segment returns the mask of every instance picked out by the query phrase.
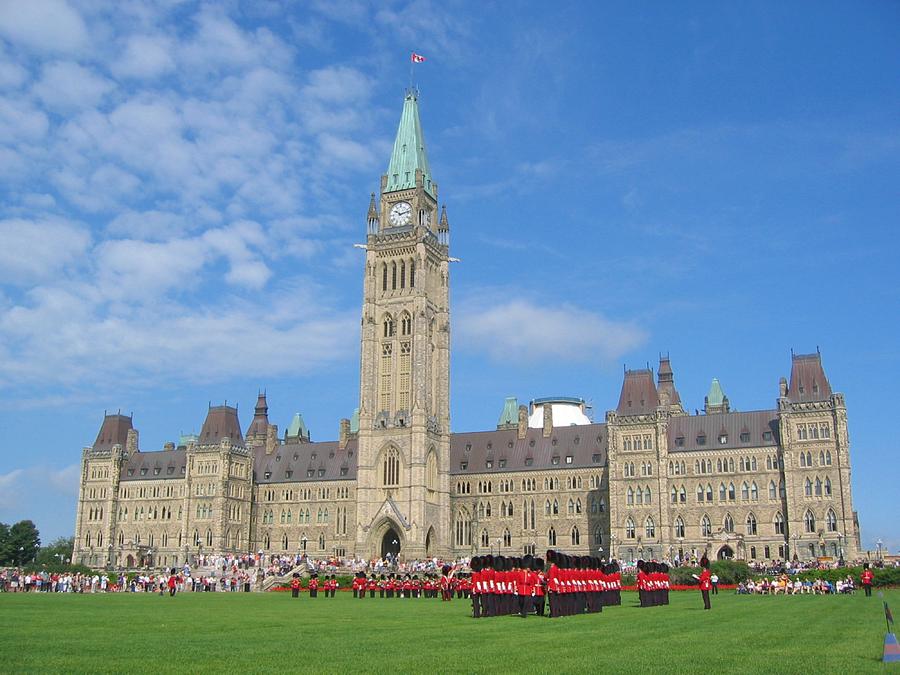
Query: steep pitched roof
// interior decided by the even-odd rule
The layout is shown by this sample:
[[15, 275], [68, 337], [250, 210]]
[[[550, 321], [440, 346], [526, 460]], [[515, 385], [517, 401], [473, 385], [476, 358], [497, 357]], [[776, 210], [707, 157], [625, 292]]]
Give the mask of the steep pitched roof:
[[421, 170], [425, 189], [431, 196], [435, 197], [432, 181], [418, 109], [418, 92], [412, 89], [407, 91], [399, 125], [387, 173], [387, 182], [384, 192], [390, 192], [415, 187], [416, 169]]
[[653, 375], [650, 369], [626, 370], [617, 410], [617, 414], [624, 415], [646, 414], [655, 411], [659, 403], [658, 393], [653, 381]]
[[311, 443], [289, 442], [277, 447], [274, 453], [266, 454], [264, 447], [256, 448], [254, 462], [254, 480], [261, 484], [292, 482], [310, 482], [334, 480], [355, 480], [357, 476], [357, 439], [350, 439], [345, 448], [341, 449], [337, 441], [331, 441]]
[[199, 436], [199, 445], [211, 445], [219, 443], [224, 438], [230, 438], [232, 442], [239, 445], [243, 444], [244, 440], [241, 430], [237, 412], [237, 408], [225, 405], [210, 407]]
[[777, 444], [778, 416], [775, 410], [720, 413], [706, 415], [676, 416], [669, 418], [668, 437], [669, 452], [705, 451], [710, 452], [722, 449], [773, 447]]
[[675, 386], [674, 379], [674, 374], [671, 365], [670, 360], [668, 356], [660, 356], [658, 375], [658, 391], [660, 394], [664, 391], [668, 393], [670, 405], [681, 406], [681, 401], [680, 396]]
[[790, 400], [796, 402], [824, 401], [829, 399], [832, 393], [831, 387], [823, 368], [819, 352], [813, 354], [799, 355], [792, 355], [792, 367], [789, 387], [787, 395]]
[[524, 439], [518, 439], [516, 428], [482, 432], [453, 433], [450, 440], [450, 474], [455, 475], [560, 469], [599, 467], [606, 465], [608, 441], [605, 424], [591, 424], [554, 427], [550, 436], [545, 438], [540, 428], [528, 429]]
[[123, 415], [117, 413], [105, 416], [97, 437], [93, 445], [93, 449], [107, 451], [111, 450], [113, 446], [118, 444], [124, 447], [126, 443], [128, 430], [133, 429], [131, 417]]
[[724, 392], [717, 378], [713, 378], [707, 396], [707, 402], [710, 407], [723, 405], [725, 398]]
[[267, 433], [268, 423], [268, 407], [265, 392], [261, 392], [258, 396], [258, 400], [255, 409], [254, 417], [247, 431], [247, 436], [263, 436]]
[[498, 421], [498, 428], [512, 425], [513, 426], [518, 426], [518, 402], [516, 397], [506, 397], [503, 410]]
[[120, 479], [124, 481], [174, 479], [184, 479], [186, 469], [186, 452], [183, 448], [175, 450], [133, 453], [122, 466]]

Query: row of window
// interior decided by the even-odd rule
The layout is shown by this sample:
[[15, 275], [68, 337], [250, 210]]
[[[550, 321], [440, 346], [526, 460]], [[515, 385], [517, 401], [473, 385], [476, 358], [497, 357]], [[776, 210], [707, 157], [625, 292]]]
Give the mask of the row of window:
[[798, 440], [809, 440], [830, 439], [831, 437], [829, 424], [824, 422], [817, 423], [797, 424], [797, 436]]
[[[707, 436], [705, 432], [701, 431], [695, 436], [695, 444], [698, 446], [705, 446], [707, 443]], [[726, 445], [729, 441], [729, 434], [723, 431], [718, 434], [717, 438], [719, 445]], [[740, 443], [751, 443], [751, 436], [750, 432], [745, 430], [739, 434]], [[765, 442], [771, 442], [773, 439], [773, 431], [764, 431], [762, 434], [762, 440]], [[675, 438], [675, 447], [684, 447], [685, 443], [685, 438], [682, 434]]]
[[185, 497], [185, 485], [166, 485], [162, 486], [158, 485], [152, 486], [126, 487], [121, 489], [121, 499], [158, 498]]
[[[312, 523], [312, 511], [308, 508], [304, 510], [302, 508], [297, 511], [296, 523], [301, 524], [308, 524]], [[294, 521], [294, 513], [292, 508], [280, 509], [279, 524], [292, 524]], [[327, 524], [329, 521], [329, 511], [327, 507], [319, 507], [316, 512], [316, 518], [315, 522], [318, 524]], [[272, 509], [266, 509], [263, 513], [263, 524], [274, 524], [275, 520], [275, 511]]]
[[826, 476], [824, 482], [816, 475], [814, 483], [808, 476], [805, 481], [804, 491], [805, 497], [820, 497], [824, 496], [829, 497], [832, 495], [832, 484], [830, 478]]
[[[302, 533], [297, 542], [297, 550], [302, 551], [311, 550], [312, 547], [305, 533]], [[291, 550], [291, 542], [287, 533], [283, 533], [281, 539], [281, 550], [286, 551]], [[324, 551], [326, 547], [326, 543], [325, 532], [318, 534], [317, 542], [319, 551]], [[272, 544], [271, 535], [267, 531], [263, 538], [263, 546], [266, 551], [271, 550]]]
[[[155, 505], [148, 505], [145, 512], [145, 506], [133, 507], [132, 516], [132, 521], [155, 520], [172, 520], [172, 510], [170, 506], [165, 505], [161, 506]], [[118, 522], [126, 522], [129, 514], [129, 508], [120, 506], [118, 510]], [[177, 520], [181, 520], [182, 516], [182, 507], [179, 505], [177, 513]], [[198, 511], [198, 518], [200, 516]]]
[[[637, 472], [636, 467], [634, 462], [626, 462], [624, 465], [624, 477], [637, 477]], [[640, 465], [640, 475], [643, 477], [653, 475], [653, 468], [651, 462], [642, 462]]]
[[[773, 518], [772, 525], [773, 534], [783, 536], [786, 532], [784, 516], [778, 511]], [[758, 523], [755, 515], [751, 513], [746, 516], [744, 534], [753, 536], [758, 534]], [[807, 510], [803, 516], [805, 533], [816, 533], [816, 518], [811, 510]], [[705, 513], [700, 520], [699, 527], [701, 536], [708, 537], [713, 535], [712, 521]], [[828, 509], [825, 516], [826, 531], [832, 533], [837, 531], [837, 521], [836, 514], [832, 509]], [[625, 539], [635, 539], [637, 535], [637, 528], [633, 518], [629, 515], [625, 521]], [[676, 538], [686, 538], [686, 526], [683, 518], [679, 515], [675, 520], [673, 525]], [[656, 538], [655, 522], [651, 515], [645, 519], [643, 526], [644, 533], [647, 538]], [[726, 514], [723, 519], [721, 531], [728, 533], [735, 533], [735, 523], [731, 514]]]
[[[166, 469], [166, 475], [170, 476], [175, 474], [175, 466], [168, 466]], [[147, 476], [149, 472], [148, 467], [142, 467], [139, 471], [139, 476]], [[154, 467], [153, 472], [154, 477], [162, 474], [162, 467]], [[128, 477], [134, 476], [135, 472], [135, 468], [128, 468], [127, 473]], [[182, 476], [186, 474], [186, 467], [181, 465], [180, 472]]]
[[416, 267], [414, 259], [407, 260], [401, 260], [398, 265], [396, 261], [389, 263], [381, 263], [381, 288], [383, 292], [390, 290], [402, 290], [408, 288], [415, 288], [415, 281]]
[[[809, 451], [799, 453], [799, 463], [800, 467], [813, 467], [813, 454]], [[830, 450], [824, 450], [819, 452], [819, 466], [832, 466], [832, 455]]]
[[640, 486], [635, 490], [629, 487], [626, 492], [626, 504], [629, 505], [647, 505], [652, 504], [652, 491], [649, 485], [642, 487]]
[[339, 486], [334, 488], [330, 487], [306, 488], [285, 488], [281, 489], [280, 494], [275, 488], [268, 488], [263, 491], [263, 501], [272, 502], [280, 495], [280, 501], [294, 501], [295, 497], [297, 501], [327, 500], [331, 500], [333, 493], [335, 499], [350, 499], [350, 486]]
[[[557, 490], [561, 489], [561, 485], [565, 485], [566, 490], [584, 489], [584, 480], [582, 476], [568, 476], [563, 484], [558, 477], [544, 478], [543, 485], [543, 491]], [[497, 482], [497, 493], [502, 494], [515, 492], [516, 484], [513, 479], [502, 479]], [[494, 490], [494, 481], [479, 481], [475, 484], [476, 494], [492, 494]], [[533, 478], [526, 478], [521, 480], [521, 492], [532, 492], [537, 490], [537, 480]], [[472, 494], [472, 483], [468, 481], [458, 481], [455, 488], [456, 494]], [[589, 489], [599, 489], [602, 485], [602, 477], [598, 474], [593, 474], [588, 477]]]
[[627, 435], [623, 436], [623, 450], [626, 451], [648, 450], [653, 449], [653, 442], [652, 435], [646, 434], [644, 435]]
[[90, 479], [109, 479], [109, 467], [92, 467], [90, 473]]

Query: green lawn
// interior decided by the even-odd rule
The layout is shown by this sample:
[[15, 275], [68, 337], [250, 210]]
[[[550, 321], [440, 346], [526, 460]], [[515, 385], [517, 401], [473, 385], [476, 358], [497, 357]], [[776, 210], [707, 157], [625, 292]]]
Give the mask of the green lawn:
[[[852, 673], [886, 670], [880, 662], [885, 625], [881, 602], [877, 597], [852, 596], [745, 597], [726, 592], [713, 597], [713, 611], [703, 612], [699, 592], [676, 592], [669, 606], [643, 609], [635, 607], [636, 594], [624, 593], [622, 607], [607, 608], [602, 614], [554, 619], [505, 617], [473, 621], [466, 601], [354, 599], [346, 592], [333, 599], [290, 598], [289, 594], [183, 594], [173, 598], [144, 594], [86, 595], [0, 595], [0, 672], [211, 672], [306, 671], [335, 673], [351, 671], [393, 672], [608, 671], [620, 672], [841, 672]], [[885, 593], [894, 610], [900, 610], [900, 590]]]

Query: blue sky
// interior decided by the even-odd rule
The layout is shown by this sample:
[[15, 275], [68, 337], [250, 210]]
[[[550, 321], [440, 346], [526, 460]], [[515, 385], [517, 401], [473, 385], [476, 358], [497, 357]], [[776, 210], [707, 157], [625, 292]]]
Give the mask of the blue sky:
[[411, 49], [428, 57], [415, 71], [431, 167], [450, 217], [453, 254], [463, 259], [453, 270], [452, 416], [455, 431], [492, 428], [507, 396], [575, 395], [591, 400], [597, 420], [616, 404], [624, 365], [641, 367], [668, 351], [685, 406], [700, 409], [711, 378], [718, 377], [735, 408], [773, 408], [779, 377], [790, 374], [790, 353], [820, 350], [833, 387], [847, 396], [851, 429], [854, 498], [867, 548], [878, 538], [898, 549], [898, 436], [887, 423], [900, 374], [898, 242], [900, 6], [895, 3], [526, 3], [476, 2], [89, 2], [0, 0], [0, 521], [34, 517], [46, 539], [72, 532], [80, 450], [93, 442], [105, 410], [134, 412], [143, 450], [155, 449], [202, 424], [208, 402], [238, 402], [246, 426], [259, 387], [267, 387], [271, 420], [283, 427], [301, 410], [316, 440], [332, 439], [357, 402], [361, 251], [368, 198], [385, 170], [408, 79]]

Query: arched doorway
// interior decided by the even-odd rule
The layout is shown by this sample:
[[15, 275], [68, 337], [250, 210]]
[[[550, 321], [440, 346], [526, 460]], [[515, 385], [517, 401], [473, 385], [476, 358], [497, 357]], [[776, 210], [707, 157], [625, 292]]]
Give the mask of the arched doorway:
[[127, 568], [131, 569], [134, 568], [134, 556], [130, 554], [129, 553], [126, 560], [127, 564]]
[[389, 554], [392, 558], [396, 559], [400, 551], [400, 537], [393, 527], [389, 527], [382, 538], [381, 547], [381, 558], [387, 558]]
[[734, 556], [734, 552], [732, 548], [727, 545], [723, 545], [719, 550], [717, 556], [718, 560], [731, 560]]
[[434, 542], [435, 536], [434, 529], [432, 526], [428, 531], [426, 538], [426, 556], [429, 558], [433, 557], [434, 553]]

